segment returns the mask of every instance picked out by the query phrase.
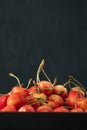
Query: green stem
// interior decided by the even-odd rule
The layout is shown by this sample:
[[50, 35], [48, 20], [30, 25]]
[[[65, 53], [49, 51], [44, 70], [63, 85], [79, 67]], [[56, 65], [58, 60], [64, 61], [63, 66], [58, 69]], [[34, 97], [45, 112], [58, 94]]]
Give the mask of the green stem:
[[55, 77], [53, 82], [53, 86], [56, 85], [57, 81], [57, 77]]
[[75, 82], [83, 88], [85, 87], [78, 81], [79, 80], [74, 79], [73, 79]]
[[9, 76], [14, 77], [17, 81], [19, 86], [22, 87], [19, 79], [18, 78], [18, 77], [11, 73], [9, 73]]
[[40, 64], [38, 68], [36, 78], [36, 82], [40, 82], [40, 76], [39, 78], [40, 73], [42, 70], [44, 66], [45, 60], [43, 59]]
[[70, 85], [70, 81], [69, 80], [63, 84], [64, 87], [68, 85], [69, 83]]
[[52, 84], [51, 80], [49, 78], [43, 68], [42, 70], [43, 74], [44, 74], [48, 81]]
[[32, 80], [32, 78], [29, 79], [26, 89], [27, 88], [28, 89]]
[[71, 84], [75, 86], [77, 86], [77, 84], [75, 82], [71, 81], [70, 82]]
[[75, 108], [77, 108], [76, 103], [78, 96], [79, 91], [77, 91], [75, 99]]
[[72, 76], [69, 76], [69, 77], [72, 81], [70, 82], [72, 82], [78, 86], [80, 86], [80, 89], [84, 91], [87, 97], [87, 92], [84, 86], [77, 80]]
[[39, 89], [38, 85], [35, 80], [33, 80], [33, 84], [37, 87], [36, 91], [38, 92], [36, 93], [40, 93], [40, 87]]

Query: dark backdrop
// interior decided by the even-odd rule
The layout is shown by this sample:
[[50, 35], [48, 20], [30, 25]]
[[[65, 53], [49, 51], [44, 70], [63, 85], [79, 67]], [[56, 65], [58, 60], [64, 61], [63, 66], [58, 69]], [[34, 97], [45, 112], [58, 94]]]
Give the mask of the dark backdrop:
[[45, 70], [51, 80], [56, 76], [58, 79], [59, 83], [64, 83], [69, 75], [72, 75], [77, 79], [86, 87], [87, 85], [87, 33], [87, 1], [85, 0], [76, 0], [72, 1], [68, 0], [7, 0], [1, 0], [0, 3], [0, 93], [9, 91], [11, 89], [12, 85], [16, 85], [17, 81], [11, 77], [9, 77], [9, 72], [11, 72], [18, 76], [21, 82], [22, 82], [26, 85], [28, 81], [28, 80], [31, 76], [34, 80], [35, 78], [37, 69], [40, 63], [43, 58], [45, 59]]

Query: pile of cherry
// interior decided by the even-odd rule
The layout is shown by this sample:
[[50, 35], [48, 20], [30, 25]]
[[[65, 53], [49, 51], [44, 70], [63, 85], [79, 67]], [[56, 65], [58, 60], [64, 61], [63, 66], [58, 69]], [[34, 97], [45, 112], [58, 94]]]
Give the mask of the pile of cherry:
[[[58, 84], [57, 82], [57, 78], [55, 77], [52, 83], [44, 70], [44, 63], [45, 63], [44, 59], [43, 59], [40, 64], [37, 71], [36, 77], [36, 81], [31, 78], [30, 78], [27, 86], [25, 88], [20, 82], [20, 81], [17, 76], [11, 73], [9, 73], [10, 76], [15, 78], [17, 80], [18, 84], [12, 87], [10, 91], [11, 92], [5, 93], [0, 95], [0, 112], [87, 112], [87, 92], [83, 85], [77, 80], [72, 76], [69, 76], [67, 82], [66, 82], [63, 84]], [[40, 75], [41, 71], [43, 73], [46, 79], [47, 80], [40, 80]]]

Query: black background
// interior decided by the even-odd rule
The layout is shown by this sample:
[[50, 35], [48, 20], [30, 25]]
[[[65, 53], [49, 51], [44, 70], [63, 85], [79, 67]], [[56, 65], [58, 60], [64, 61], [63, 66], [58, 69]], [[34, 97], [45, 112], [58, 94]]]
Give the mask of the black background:
[[43, 58], [45, 59], [45, 70], [51, 80], [53, 80], [55, 76], [58, 77], [58, 82], [62, 83], [66, 82], [68, 75], [72, 75], [77, 79], [86, 87], [87, 87], [87, 35], [87, 1], [85, 0], [72, 0], [74, 1], [66, 0], [11, 0], [5, 1], [7, 0], [1, 0], [0, 3], [0, 93], [9, 91], [13, 85], [14, 85], [18, 82], [17, 81], [11, 77], [9, 77], [9, 72], [11, 72], [15, 74], [15, 75], [19, 77], [20, 81], [26, 85], [31, 76], [34, 80], [36, 77], [36, 72], [38, 67], [40, 63]]

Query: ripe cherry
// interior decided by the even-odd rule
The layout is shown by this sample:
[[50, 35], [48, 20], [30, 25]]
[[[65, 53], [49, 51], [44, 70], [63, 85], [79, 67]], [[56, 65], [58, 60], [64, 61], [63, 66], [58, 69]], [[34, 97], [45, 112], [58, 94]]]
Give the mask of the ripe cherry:
[[36, 110], [36, 112], [52, 112], [53, 110], [51, 107], [43, 105], [44, 106], [39, 106]]
[[56, 94], [53, 94], [49, 96], [48, 99], [53, 101], [57, 104], [58, 108], [59, 106], [63, 106], [64, 105], [64, 101], [62, 97]]
[[0, 95], [0, 109], [4, 108], [7, 104], [7, 100], [9, 96], [9, 94], [4, 94]]
[[15, 106], [13, 105], [9, 105], [5, 106], [4, 108], [2, 108], [1, 112], [17, 112], [17, 110]]
[[18, 85], [13, 86], [10, 92], [10, 94], [19, 93], [20, 93], [25, 97], [27, 97], [29, 94], [28, 89], [23, 87], [22, 86], [19, 79], [18, 78], [18, 77], [11, 73], [9, 73], [9, 75], [17, 79], [18, 83]]
[[52, 111], [55, 112], [69, 112], [69, 109], [64, 107], [65, 106], [60, 106], [62, 107], [57, 107]]
[[35, 109], [30, 105], [25, 105], [21, 106], [18, 110], [18, 112], [35, 112]]
[[68, 93], [68, 92], [67, 88], [62, 85], [57, 85], [55, 86], [54, 87], [54, 92], [59, 95], [63, 98], [65, 99], [67, 97]]

